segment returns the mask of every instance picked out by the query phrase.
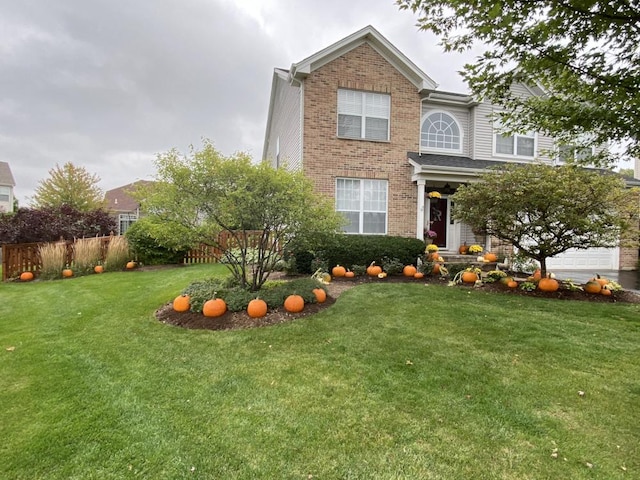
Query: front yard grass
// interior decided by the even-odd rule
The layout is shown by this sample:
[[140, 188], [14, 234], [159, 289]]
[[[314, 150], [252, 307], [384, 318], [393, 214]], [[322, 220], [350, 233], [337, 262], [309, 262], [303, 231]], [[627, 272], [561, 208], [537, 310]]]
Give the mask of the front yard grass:
[[114, 273], [48, 282], [0, 284], [0, 478], [25, 479], [219, 478], [226, 479], [453, 479], [630, 478], [640, 476], [640, 306], [532, 299], [424, 284], [375, 284], [358, 286], [344, 293], [335, 305], [317, 315], [266, 328], [236, 331], [193, 331], [160, 324], [152, 312], [175, 296], [191, 281], [227, 272], [221, 266], [195, 266], [165, 270]]

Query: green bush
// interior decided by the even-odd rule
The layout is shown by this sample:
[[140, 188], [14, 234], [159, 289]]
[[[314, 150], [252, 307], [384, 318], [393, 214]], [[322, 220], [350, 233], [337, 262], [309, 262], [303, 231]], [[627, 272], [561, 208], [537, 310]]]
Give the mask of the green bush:
[[255, 298], [262, 298], [271, 309], [282, 306], [286, 297], [292, 294], [302, 295], [306, 303], [316, 303], [316, 299], [312, 289], [323, 288], [326, 292], [326, 287], [315, 279], [305, 278], [289, 281], [267, 282], [259, 292], [250, 292], [234, 284], [232, 277], [224, 279], [216, 278], [193, 282], [180, 293], [190, 296], [191, 311], [201, 312], [204, 304], [208, 300], [215, 298], [221, 298], [226, 301], [228, 311], [242, 311], [246, 309], [250, 301]]
[[158, 265], [182, 263], [184, 257], [189, 250], [189, 247], [185, 245], [179, 248], [169, 247], [163, 245], [161, 241], [155, 239], [152, 232], [152, 224], [142, 219], [130, 226], [125, 235], [128, 240], [130, 248], [138, 261], [143, 264], [150, 265]]
[[425, 251], [425, 243], [421, 240], [414, 238], [373, 235], [352, 235], [342, 234], [333, 237], [314, 251], [310, 251], [302, 249], [297, 249], [295, 239], [290, 245], [287, 252], [288, 257], [295, 258], [295, 262], [297, 273], [313, 273], [311, 263], [314, 258], [321, 258], [326, 260], [329, 268], [339, 264], [351, 269], [356, 265], [369, 265], [373, 261], [382, 266], [384, 257], [396, 260], [403, 265], [410, 264], [415, 264], [417, 259]]

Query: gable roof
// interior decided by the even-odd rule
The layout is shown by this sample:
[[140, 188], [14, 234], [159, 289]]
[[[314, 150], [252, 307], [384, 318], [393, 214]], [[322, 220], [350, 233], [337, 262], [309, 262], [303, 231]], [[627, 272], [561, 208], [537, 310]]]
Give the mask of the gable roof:
[[0, 185], [2, 185], [14, 187], [16, 184], [9, 165], [7, 162], [0, 162]]
[[290, 70], [290, 78], [299, 82], [316, 69], [332, 61], [364, 43], [368, 44], [373, 48], [410, 81], [416, 87], [419, 92], [435, 90], [438, 84], [426, 74], [393, 45], [373, 27], [369, 25], [297, 63], [292, 64]]
[[105, 197], [106, 207], [108, 210], [125, 212], [132, 212], [139, 208], [139, 202], [131, 196], [131, 192], [135, 190], [139, 186], [147, 185], [154, 182], [146, 180], [140, 180], [133, 183], [129, 184], [110, 190], [105, 193]]

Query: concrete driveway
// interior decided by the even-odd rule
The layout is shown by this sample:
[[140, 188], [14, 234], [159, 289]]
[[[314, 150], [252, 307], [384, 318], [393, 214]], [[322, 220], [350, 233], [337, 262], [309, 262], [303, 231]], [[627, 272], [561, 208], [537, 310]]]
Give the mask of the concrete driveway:
[[640, 271], [631, 271], [609, 270], [593, 272], [585, 270], [550, 270], [555, 274], [557, 279], [570, 279], [578, 283], [584, 283], [597, 274], [601, 276], [617, 282], [626, 290], [631, 290], [640, 291]]

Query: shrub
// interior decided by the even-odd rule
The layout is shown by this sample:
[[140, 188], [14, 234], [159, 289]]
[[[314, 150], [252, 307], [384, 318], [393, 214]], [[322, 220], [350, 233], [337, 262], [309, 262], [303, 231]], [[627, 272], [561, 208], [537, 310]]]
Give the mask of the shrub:
[[403, 269], [406, 264], [402, 262], [396, 258], [383, 257], [381, 265], [384, 271], [390, 275], [399, 275], [402, 273]]
[[129, 243], [130, 249], [139, 262], [149, 265], [157, 265], [182, 263], [189, 247], [185, 245], [181, 247], [170, 246], [164, 245], [162, 241], [155, 238], [152, 233], [153, 225], [142, 219], [130, 226], [125, 235]]
[[102, 252], [102, 244], [100, 239], [96, 237], [91, 238], [77, 239], [73, 245], [73, 266], [75, 274], [86, 274], [92, 272], [94, 267], [100, 263]]
[[42, 265], [40, 276], [43, 279], [47, 279], [60, 278], [62, 270], [66, 267], [66, 257], [67, 251], [65, 242], [56, 242], [54, 243], [49, 243], [39, 246], [39, 254]]
[[129, 248], [127, 239], [123, 236], [113, 236], [108, 244], [105, 260], [105, 270], [115, 271], [124, 269], [130, 258]]
[[505, 272], [498, 270], [494, 270], [487, 272], [487, 273], [484, 280], [486, 283], [493, 283], [501, 280], [502, 279], [507, 277], [507, 274]]
[[287, 257], [295, 258], [297, 273], [312, 273], [311, 263], [314, 258], [319, 257], [325, 259], [329, 265], [342, 265], [353, 270], [353, 265], [368, 265], [373, 261], [382, 266], [384, 257], [396, 259], [404, 265], [415, 263], [417, 258], [426, 251], [424, 241], [414, 238], [373, 235], [351, 235], [341, 234], [333, 237], [325, 242], [322, 247], [312, 252], [298, 247], [294, 239], [286, 251]]

